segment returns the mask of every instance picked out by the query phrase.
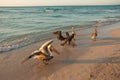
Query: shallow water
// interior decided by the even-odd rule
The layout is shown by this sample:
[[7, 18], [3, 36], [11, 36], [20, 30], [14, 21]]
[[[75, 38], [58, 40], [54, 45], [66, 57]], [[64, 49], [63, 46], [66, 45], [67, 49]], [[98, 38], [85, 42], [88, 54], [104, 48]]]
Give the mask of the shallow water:
[[63, 32], [68, 31], [70, 31], [72, 26], [74, 26], [77, 31], [77, 28], [83, 29], [85, 28], [92, 27], [98, 20], [99, 22], [100, 23], [96, 25], [101, 26], [107, 25], [113, 23], [119, 22], [120, 20], [120, 6], [115, 6], [111, 5], [113, 6], [45, 6], [27, 7], [0, 7], [0, 52], [8, 51], [14, 49], [21, 47], [37, 42], [51, 38], [55, 37], [51, 35], [53, 35], [52, 32], [56, 30], [62, 30]]

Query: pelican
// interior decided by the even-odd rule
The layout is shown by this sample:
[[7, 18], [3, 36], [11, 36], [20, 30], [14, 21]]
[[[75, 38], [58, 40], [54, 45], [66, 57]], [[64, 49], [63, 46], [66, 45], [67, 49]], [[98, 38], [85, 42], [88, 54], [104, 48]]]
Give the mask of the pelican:
[[97, 33], [97, 26], [95, 24], [94, 29], [94, 31], [91, 35], [92, 42], [93, 41], [95, 41], [98, 34]]
[[76, 35], [74, 27], [72, 27], [72, 34]]
[[61, 54], [51, 45], [53, 41], [54, 40], [50, 40], [46, 42], [39, 48], [40, 49], [33, 52], [32, 53], [31, 55], [21, 62], [23, 63], [32, 58], [40, 60], [44, 61], [42, 62], [47, 65], [48, 64], [47, 61], [51, 60], [53, 57], [53, 52], [52, 54], [53, 51], [58, 54]]

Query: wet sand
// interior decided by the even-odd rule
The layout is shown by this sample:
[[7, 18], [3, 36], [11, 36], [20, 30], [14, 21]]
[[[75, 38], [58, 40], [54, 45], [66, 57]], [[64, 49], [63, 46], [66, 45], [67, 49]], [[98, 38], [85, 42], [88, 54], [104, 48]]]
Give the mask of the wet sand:
[[39, 49], [39, 48], [45, 41], [38, 43], [37, 43], [21, 48], [11, 51], [3, 53], [0, 54], [0, 80], [119, 80], [120, 78], [120, 23], [117, 23], [115, 24], [102, 27], [98, 27], [98, 35], [97, 39], [93, 44], [91, 41], [90, 36], [93, 30], [94, 29], [86, 29], [86, 30], [82, 32], [77, 31], [76, 33], [77, 35], [75, 39], [75, 47], [69, 46], [68, 45], [64, 46], [60, 46], [59, 41], [55, 39], [53, 44], [56, 48], [61, 54], [60, 55], [54, 54], [54, 58], [51, 60], [49, 65], [44, 65], [41, 61], [33, 59], [31, 59], [25, 63], [21, 65], [21, 61], [30, 55], [33, 50]]

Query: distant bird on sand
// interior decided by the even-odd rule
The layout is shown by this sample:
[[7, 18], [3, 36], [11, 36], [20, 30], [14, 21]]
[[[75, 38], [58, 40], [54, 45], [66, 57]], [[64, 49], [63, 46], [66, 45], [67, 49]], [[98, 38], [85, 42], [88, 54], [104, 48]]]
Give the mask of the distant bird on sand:
[[62, 41], [61, 45], [63, 46], [68, 43], [70, 45], [73, 41], [74, 37], [76, 34], [73, 26], [72, 29], [72, 34], [70, 36], [68, 32], [66, 32], [66, 37], [62, 36], [62, 35], [61, 31], [56, 31], [52, 33], [56, 35], [58, 40]]
[[64, 45], [63, 46], [68, 42], [69, 46], [71, 44], [73, 46], [75, 41], [74, 36], [76, 35], [74, 27], [72, 27], [72, 34], [70, 36], [68, 32], [66, 32], [66, 38], [65, 42], [60, 45]]
[[52, 33], [54, 34], [58, 37], [56, 38], [62, 42], [61, 45], [63, 46], [68, 43], [70, 45], [72, 41], [73, 38], [74, 40], [74, 35], [76, 34], [71, 34], [70, 36], [68, 32], [66, 32], [66, 37], [63, 37], [61, 31], [57, 31]]
[[32, 53], [31, 55], [21, 62], [23, 63], [32, 58], [39, 59], [37, 60], [42, 60], [44, 64], [46, 64], [47, 66], [48, 62], [47, 61], [51, 60], [53, 57], [53, 52], [52, 54], [53, 51], [58, 54], [61, 54], [51, 45], [53, 41], [54, 40], [50, 40], [46, 42], [39, 48], [40, 49], [33, 52]]
[[95, 24], [94, 29], [94, 31], [91, 35], [91, 37], [92, 41], [96, 41], [96, 37], [98, 36], [97, 30], [97, 26]]

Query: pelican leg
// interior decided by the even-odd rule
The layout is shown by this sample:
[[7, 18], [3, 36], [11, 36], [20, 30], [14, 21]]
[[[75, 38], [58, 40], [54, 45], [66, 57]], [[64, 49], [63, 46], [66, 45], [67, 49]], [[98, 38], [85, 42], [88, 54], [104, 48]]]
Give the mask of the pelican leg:
[[46, 65], [48, 65], [48, 63], [44, 58], [43, 63]]

